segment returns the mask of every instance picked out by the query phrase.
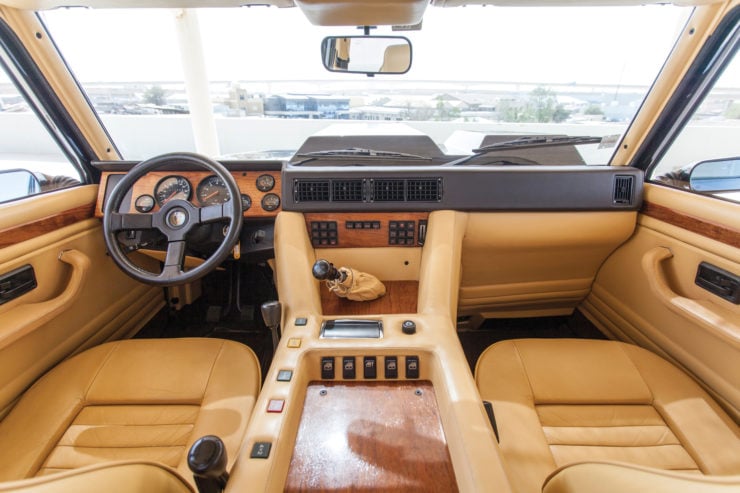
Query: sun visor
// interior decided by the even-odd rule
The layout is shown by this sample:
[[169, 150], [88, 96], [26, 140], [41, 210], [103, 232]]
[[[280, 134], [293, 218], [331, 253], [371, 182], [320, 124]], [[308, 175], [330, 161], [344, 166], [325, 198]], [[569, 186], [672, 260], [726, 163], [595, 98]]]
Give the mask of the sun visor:
[[312, 24], [323, 26], [359, 26], [382, 25], [406, 25], [415, 24], [421, 21], [428, 2], [424, 0], [295, 0], [296, 5], [301, 9]]

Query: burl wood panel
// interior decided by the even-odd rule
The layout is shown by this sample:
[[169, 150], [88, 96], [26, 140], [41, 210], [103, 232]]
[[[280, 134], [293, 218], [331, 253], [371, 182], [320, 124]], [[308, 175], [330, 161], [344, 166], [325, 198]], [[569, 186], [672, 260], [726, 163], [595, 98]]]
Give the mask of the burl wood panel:
[[285, 487], [286, 492], [400, 491], [409, 492], [454, 492], [458, 490], [445, 437], [442, 428], [433, 387], [429, 381], [410, 382], [342, 383], [326, 382], [313, 382], [309, 384], [297, 437]]
[[692, 216], [674, 210], [660, 205], [644, 202], [641, 213], [659, 220], [729, 245], [736, 247], [740, 247], [740, 231], [732, 229]]
[[[401, 245], [405, 246], [418, 246], [418, 231], [419, 221], [428, 220], [429, 212], [410, 212], [408, 213], [309, 213], [304, 214], [309, 236], [311, 235], [311, 222], [337, 221], [338, 242], [337, 246], [321, 245], [320, 248], [330, 248], [337, 247], [344, 248], [367, 247], [389, 247], [389, 221], [414, 221], [416, 226], [414, 236], [415, 240], [413, 245]], [[348, 222], [380, 222], [380, 229], [347, 229], [345, 225]]]
[[[244, 218], [275, 217], [282, 208], [269, 212], [262, 209], [261, 202], [264, 196], [270, 193], [278, 195], [281, 199], [282, 207], [281, 186], [281, 177], [280, 172], [252, 171], [237, 171], [232, 173], [242, 193], [248, 195], [252, 201], [252, 205], [244, 214]], [[154, 188], [161, 179], [167, 176], [177, 175], [185, 177], [191, 183], [192, 193], [190, 201], [197, 206], [201, 205], [195, 196], [198, 184], [212, 173], [206, 171], [202, 172], [189, 172], [158, 171], [148, 173], [134, 184], [130, 212], [135, 212], [133, 201], [142, 194], [148, 194], [154, 196]], [[272, 175], [275, 180], [275, 185], [273, 189], [267, 192], [262, 192], [257, 189], [256, 182], [257, 178], [264, 174]], [[103, 172], [101, 180], [101, 184], [95, 213], [97, 217], [102, 217], [102, 205], [108, 176], [117, 173]], [[152, 212], [160, 209], [156, 204]]]
[[417, 313], [418, 281], [382, 281], [386, 288], [386, 293], [383, 297], [370, 301], [354, 301], [339, 297], [334, 294], [322, 283], [320, 287], [320, 294], [322, 306], [322, 313], [326, 315], [347, 316], [382, 314]]
[[86, 219], [93, 218], [94, 204], [89, 204], [63, 211], [57, 214], [26, 223], [18, 226], [0, 231], [0, 248], [2, 248], [25, 241]]

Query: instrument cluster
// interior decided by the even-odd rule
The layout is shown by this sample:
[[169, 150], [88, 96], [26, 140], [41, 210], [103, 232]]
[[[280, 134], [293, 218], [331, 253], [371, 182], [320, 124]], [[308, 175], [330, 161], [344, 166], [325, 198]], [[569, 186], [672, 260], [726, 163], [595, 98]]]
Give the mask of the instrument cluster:
[[[147, 190], [137, 195], [134, 201], [134, 207], [136, 211], [143, 213], [151, 212], [156, 206], [161, 207], [171, 200], [178, 199], [191, 201], [197, 205], [202, 206], [221, 204], [229, 201], [231, 197], [224, 181], [216, 175], [209, 175], [202, 178], [197, 174], [191, 174], [190, 178], [177, 174], [169, 174], [158, 179], [151, 191]], [[246, 174], [236, 177], [241, 190], [241, 199], [242, 209], [245, 213], [253, 207], [253, 199], [249, 189], [260, 192], [259, 205], [262, 211], [268, 213], [275, 212], [281, 205], [280, 196], [275, 192], [276, 180], [272, 174], [262, 173], [254, 181], [245, 179]], [[194, 188], [192, 181], [199, 180]]]

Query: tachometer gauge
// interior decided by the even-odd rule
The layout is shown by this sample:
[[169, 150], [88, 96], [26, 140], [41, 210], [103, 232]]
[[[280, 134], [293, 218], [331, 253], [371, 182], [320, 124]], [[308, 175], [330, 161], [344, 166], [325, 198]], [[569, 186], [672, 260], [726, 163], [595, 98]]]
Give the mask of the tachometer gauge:
[[155, 188], [154, 195], [159, 206], [162, 206], [170, 200], [177, 199], [188, 200], [191, 196], [192, 190], [191, 185], [187, 179], [181, 176], [171, 175], [173, 176], [168, 176], [159, 181]]
[[269, 212], [274, 211], [280, 206], [280, 197], [275, 194], [271, 193], [264, 196], [261, 202], [262, 207], [264, 210]]
[[230, 195], [224, 181], [216, 175], [211, 175], [202, 180], [199, 184], [196, 190], [196, 196], [202, 205], [207, 205], [222, 204], [226, 202], [230, 199]]
[[256, 181], [256, 185], [259, 191], [267, 192], [273, 189], [275, 185], [275, 178], [271, 175], [267, 174], [263, 174], [258, 177]]

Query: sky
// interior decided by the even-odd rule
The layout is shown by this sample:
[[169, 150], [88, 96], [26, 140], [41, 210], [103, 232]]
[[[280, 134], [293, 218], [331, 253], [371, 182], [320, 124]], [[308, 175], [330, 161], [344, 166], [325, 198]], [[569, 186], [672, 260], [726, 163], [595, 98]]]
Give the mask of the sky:
[[[372, 33], [406, 35], [413, 43], [413, 65], [409, 73], [401, 76], [381, 76], [401, 80], [456, 80], [569, 84], [650, 85], [674, 43], [690, 12], [690, 8], [654, 5], [645, 7], [525, 8], [469, 6], [462, 8], [427, 8], [421, 32], [390, 33], [390, 27], [382, 27]], [[354, 28], [319, 27], [311, 25], [298, 8], [253, 7], [236, 9], [211, 9], [198, 11], [209, 79], [213, 81], [311, 79], [321, 80], [364, 79], [363, 75], [332, 74], [324, 70], [320, 57], [320, 46], [323, 36], [362, 34]], [[152, 9], [134, 11], [64, 9], [44, 12], [43, 17], [54, 39], [81, 82], [174, 81], [183, 80], [175, 28], [175, 11]]]

